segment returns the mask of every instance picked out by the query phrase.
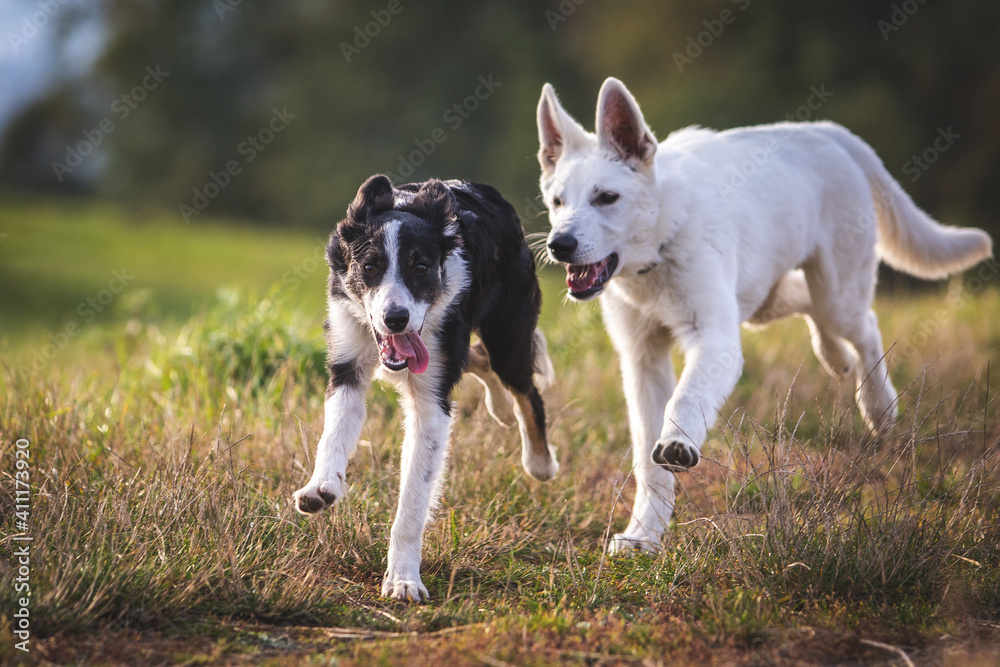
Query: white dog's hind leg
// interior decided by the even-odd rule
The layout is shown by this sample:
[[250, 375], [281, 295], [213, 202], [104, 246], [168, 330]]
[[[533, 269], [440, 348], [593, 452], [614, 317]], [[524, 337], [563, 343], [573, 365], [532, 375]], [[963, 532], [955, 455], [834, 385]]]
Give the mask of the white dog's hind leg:
[[785, 274], [772, 289], [768, 297], [747, 323], [752, 326], [763, 325], [790, 315], [802, 315], [806, 321], [811, 333], [811, 342], [814, 353], [826, 371], [832, 376], [842, 379], [848, 377], [857, 364], [857, 357], [843, 339], [835, 335], [819, 324], [813, 316], [813, 303], [804, 272], [800, 268]]
[[858, 363], [857, 356], [843, 339], [832, 334], [818, 324], [814, 318], [808, 315], [804, 317], [810, 330], [812, 347], [815, 355], [829, 375], [839, 379], [847, 378], [856, 367]]
[[882, 430], [890, 425], [898, 416], [897, 393], [889, 377], [881, 336], [875, 312], [870, 310], [858, 328], [849, 338], [857, 350], [862, 360], [856, 371], [857, 383], [856, 399], [863, 418], [867, 426], [874, 431]]
[[[387, 570], [383, 579], [382, 596], [404, 601], [423, 602], [430, 597], [420, 577], [422, 536], [432, 503], [436, 500], [439, 489], [440, 474], [446, 459], [451, 418], [441, 407], [438, 396], [426, 378], [420, 380], [410, 380], [409, 387], [403, 390], [406, 430], [401, 455], [401, 489], [396, 515], [390, 533]], [[417, 396], [408, 395], [411, 390], [416, 390]]]
[[764, 302], [747, 322], [750, 326], [764, 325], [787, 316], [797, 314], [807, 314], [811, 313], [812, 303], [811, 296], [802, 270], [797, 269], [786, 273], [772, 288]]
[[[813, 316], [821, 329], [846, 339], [857, 353], [857, 360], [852, 367], [857, 383], [856, 399], [864, 421], [869, 428], [877, 431], [891, 424], [897, 415], [897, 394], [889, 378], [883, 345], [876, 314], [870, 308], [874, 293], [876, 260], [874, 248], [867, 246], [860, 248], [851, 245], [836, 248], [828, 254], [819, 257], [806, 267], [806, 278], [814, 301]], [[846, 235], [840, 242], [847, 244], [852, 238]]]

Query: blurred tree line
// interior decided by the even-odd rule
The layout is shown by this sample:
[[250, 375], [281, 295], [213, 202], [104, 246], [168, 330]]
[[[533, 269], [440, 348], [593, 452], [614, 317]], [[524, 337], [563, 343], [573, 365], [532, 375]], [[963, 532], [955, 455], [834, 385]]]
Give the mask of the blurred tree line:
[[[328, 227], [340, 217], [359, 184], [374, 171], [409, 180], [437, 177], [488, 181], [502, 189], [533, 231], [545, 226], [537, 198], [535, 106], [543, 83], [552, 81], [569, 111], [591, 128], [597, 91], [605, 76], [618, 76], [632, 89], [659, 138], [690, 123], [719, 128], [797, 118], [837, 120], [871, 143], [903, 186], [941, 221], [1000, 229], [1000, 39], [1000, 4], [996, 0], [803, 3], [796, 0], [712, 0], [705, 2], [578, 0], [497, 0], [473, 3], [433, 3], [416, 0], [250, 2], [241, 0], [104, 0], [93, 5], [105, 32], [104, 49], [90, 74], [61, 82], [9, 124], [0, 149], [0, 183], [8, 188], [93, 194], [167, 208], [194, 225], [205, 216], [233, 215], [283, 225]], [[80, 17], [67, 10], [59, 17], [67, 23]]]

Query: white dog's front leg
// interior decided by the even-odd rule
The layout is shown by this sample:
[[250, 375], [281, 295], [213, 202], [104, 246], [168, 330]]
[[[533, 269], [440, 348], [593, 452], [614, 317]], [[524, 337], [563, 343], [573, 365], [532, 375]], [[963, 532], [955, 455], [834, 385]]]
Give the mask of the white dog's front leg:
[[631, 518], [625, 532], [614, 535], [608, 546], [609, 553], [619, 553], [634, 549], [653, 551], [659, 549], [660, 539], [667, 528], [673, 512], [674, 502], [674, 478], [672, 473], [651, 462], [651, 454], [663, 424], [664, 410], [676, 383], [669, 345], [654, 349], [644, 348], [648, 353], [640, 356], [628, 354], [622, 356], [622, 368], [623, 382], [628, 408], [633, 457], [633, 468], [637, 486]]
[[730, 331], [724, 329], [703, 334], [694, 341], [685, 352], [685, 366], [676, 390], [666, 406], [663, 428], [652, 454], [652, 461], [671, 470], [685, 470], [696, 465], [700, 459], [700, 451], [708, 430], [715, 422], [718, 411], [734, 388], [741, 374], [743, 364], [738, 325]]
[[665, 407], [675, 387], [676, 379], [670, 353], [674, 340], [669, 330], [613, 294], [606, 294], [601, 301], [605, 325], [621, 361], [623, 385], [627, 404], [633, 457], [633, 472], [637, 485], [631, 518], [625, 532], [614, 535], [608, 546], [609, 553], [619, 553], [637, 549], [652, 551], [659, 548], [660, 539], [671, 518], [674, 504], [674, 479], [672, 473], [651, 462], [651, 453], [662, 429]]
[[391, 529], [388, 553], [388, 566], [383, 581], [382, 596], [417, 602], [427, 601], [429, 595], [420, 577], [422, 535], [432, 502], [436, 499], [439, 488], [440, 473], [446, 459], [449, 436], [450, 418], [435, 396], [423, 396], [419, 402], [406, 400], [406, 433], [402, 449], [400, 498], [395, 519]]
[[356, 447], [366, 415], [365, 396], [369, 380], [356, 376], [354, 380], [332, 388], [325, 402], [324, 429], [319, 441], [313, 474], [308, 484], [295, 492], [293, 497], [296, 509], [302, 514], [314, 514], [330, 506], [344, 494], [346, 469], [350, 458]]

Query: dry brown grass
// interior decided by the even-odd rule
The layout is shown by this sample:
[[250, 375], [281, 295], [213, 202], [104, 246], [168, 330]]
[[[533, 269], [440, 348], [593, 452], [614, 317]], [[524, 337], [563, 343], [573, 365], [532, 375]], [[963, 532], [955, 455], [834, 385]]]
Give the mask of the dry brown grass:
[[[6, 371], [0, 379], [4, 553], [12, 549], [11, 445], [18, 436], [32, 441], [33, 627], [35, 654], [56, 662], [163, 664], [176, 662], [362, 664], [508, 664], [811, 663], [900, 659], [877, 642], [944, 664], [955, 651], [995, 652], [1000, 606], [1000, 410], [997, 406], [1000, 292], [987, 289], [946, 315], [934, 334], [891, 367], [903, 394], [904, 416], [891, 432], [873, 439], [863, 430], [848, 389], [825, 377], [810, 353], [804, 324], [793, 320], [745, 335], [746, 371], [708, 445], [704, 462], [681, 479], [676, 522], [659, 555], [607, 559], [602, 548], [609, 531], [624, 526], [632, 492], [627, 430], [616, 364], [593, 306], [561, 306], [553, 288], [543, 318], [561, 382], [547, 394], [551, 435], [563, 465], [559, 478], [542, 486], [520, 471], [517, 437], [488, 419], [477, 384], [467, 381], [456, 394], [459, 412], [444, 496], [425, 538], [423, 576], [434, 601], [418, 608], [377, 598], [398, 484], [400, 416], [392, 393], [374, 389], [362, 445], [349, 471], [350, 495], [333, 511], [311, 520], [293, 513], [289, 495], [307, 477], [322, 418], [322, 351], [314, 323], [302, 324], [281, 308], [219, 307], [165, 337], [150, 326], [131, 336], [109, 328], [106, 348], [70, 367], [28, 377]], [[946, 303], [934, 295], [879, 303], [885, 339], [911, 339]], [[13, 608], [12, 567], [0, 559], [4, 609]], [[2, 655], [15, 658], [7, 636]]]

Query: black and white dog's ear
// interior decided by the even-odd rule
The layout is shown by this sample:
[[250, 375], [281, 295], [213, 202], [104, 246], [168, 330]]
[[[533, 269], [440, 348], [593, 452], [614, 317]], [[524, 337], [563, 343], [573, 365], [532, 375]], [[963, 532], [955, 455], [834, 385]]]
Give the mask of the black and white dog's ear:
[[349, 204], [346, 217], [339, 222], [327, 245], [327, 262], [333, 270], [346, 270], [347, 260], [350, 254], [349, 249], [352, 243], [366, 234], [365, 223], [378, 214], [391, 209], [394, 205], [394, 193], [392, 183], [386, 176], [379, 174], [370, 177], [361, 185], [353, 201]]
[[556, 163], [568, 148], [578, 143], [580, 139], [586, 137], [586, 131], [561, 107], [552, 84], [546, 83], [543, 87], [537, 110], [537, 120], [540, 148], [538, 154], [538, 159], [544, 174], [550, 174], [555, 168]]
[[454, 198], [448, 186], [436, 179], [431, 179], [423, 184], [408, 207], [428, 222], [437, 231], [441, 234], [443, 256], [461, 244], [461, 238], [459, 234], [459, 223], [455, 210]]
[[381, 174], [370, 176], [361, 186], [348, 208], [346, 222], [354, 222], [358, 223], [365, 222], [373, 216], [392, 208], [394, 203], [393, 187], [389, 178]]
[[633, 169], [645, 168], [651, 165], [657, 148], [657, 142], [652, 132], [648, 127], [634, 98], [621, 81], [610, 76], [602, 85], [598, 98], [596, 123], [598, 139], [601, 145], [615, 153]]
[[330, 235], [326, 248], [326, 260], [329, 267], [333, 270], [342, 273], [347, 270], [347, 261], [345, 249], [339, 234], [335, 231]]

